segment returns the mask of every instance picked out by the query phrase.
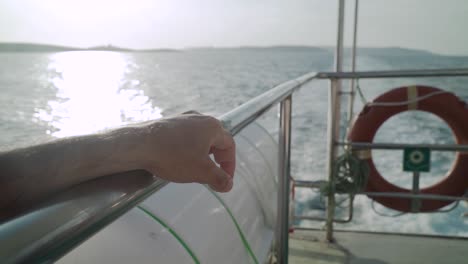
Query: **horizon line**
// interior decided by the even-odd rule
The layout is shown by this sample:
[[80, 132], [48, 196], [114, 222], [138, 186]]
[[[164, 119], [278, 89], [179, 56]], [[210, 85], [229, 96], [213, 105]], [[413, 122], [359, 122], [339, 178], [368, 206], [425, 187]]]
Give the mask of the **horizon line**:
[[[88, 47], [78, 46], [71, 46], [58, 44], [31, 42], [8, 42], [0, 41], [0, 45], [24, 45], [41, 46], [71, 51], [76, 50], [90, 51], [94, 49], [124, 51], [130, 52], [153, 51], [180, 51], [198, 49], [231, 49], [254, 48], [264, 49], [273, 48], [284, 48], [288, 47], [293, 48], [312, 48], [331, 49], [336, 47], [332, 45], [317, 45], [295, 44], [283, 44], [261, 45], [247, 45], [225, 46], [216, 46], [212, 45], [200, 46], [189, 46], [181, 48], [170, 48], [166, 47], [154, 48], [131, 48], [110, 44], [87, 46]], [[468, 54], [447, 54], [437, 53], [429, 50], [398, 46], [358, 46], [357, 49], [398, 49], [414, 51], [425, 52], [433, 55], [446, 56], [455, 56], [466, 57]], [[350, 46], [344, 46], [344, 49], [348, 49], [353, 48]]]

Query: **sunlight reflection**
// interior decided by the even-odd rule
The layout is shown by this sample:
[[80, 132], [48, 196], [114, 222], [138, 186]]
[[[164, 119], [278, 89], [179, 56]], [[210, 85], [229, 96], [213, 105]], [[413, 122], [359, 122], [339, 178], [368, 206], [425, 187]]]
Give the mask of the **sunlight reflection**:
[[142, 91], [138, 89], [139, 81], [126, 79], [130, 63], [128, 55], [114, 52], [94, 51], [80, 51], [54, 54], [50, 57], [49, 70], [53, 75], [50, 81], [57, 90], [56, 98], [48, 102], [47, 109], [37, 109], [36, 118], [43, 122], [47, 122], [51, 129], [48, 133], [56, 137], [61, 137], [86, 134], [136, 121], [161, 118], [161, 109], [154, 107]]
[[217, 207], [216, 207], [212, 209], [210, 213], [211, 215], [216, 214], [222, 212], [224, 208], [221, 206]]

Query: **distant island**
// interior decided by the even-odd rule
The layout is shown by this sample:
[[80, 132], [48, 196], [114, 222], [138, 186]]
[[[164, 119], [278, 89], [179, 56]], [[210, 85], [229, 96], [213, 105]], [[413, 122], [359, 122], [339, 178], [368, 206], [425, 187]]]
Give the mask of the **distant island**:
[[85, 48], [81, 48], [66, 46], [53, 45], [47, 44], [25, 43], [0, 43], [0, 52], [52, 52], [75, 51], [105, 51], [128, 52], [176, 52], [181, 50], [171, 49], [131, 49], [119, 47], [111, 45], [96, 46], [92, 47]]
[[[172, 52], [195, 51], [240, 50], [249, 51], [272, 51], [270, 50], [285, 52], [323, 52], [333, 54], [334, 52], [334, 48], [329, 46], [315, 46], [293, 45], [252, 46], [213, 47], [191, 47], [183, 49], [132, 49], [109, 45], [96, 46], [84, 48], [46, 44], [28, 43], [0, 42], [0, 53], [5, 52], [41, 52], [48, 53], [68, 51], [103, 51], [126, 52]], [[425, 57], [429, 56], [450, 57], [468, 57], [466, 56], [444, 55], [438, 54], [423, 50], [397, 47], [358, 47], [358, 56], [374, 56], [397, 57]], [[349, 56], [351, 53], [351, 49], [347, 46], [344, 50], [345, 56]]]
[[312, 46], [296, 45], [275, 45], [271, 46], [248, 46], [226, 47], [195, 47], [187, 48], [187, 50], [251, 50], [253, 51], [264, 50], [289, 51], [312, 51], [323, 52], [327, 52], [329, 51], [325, 48]]

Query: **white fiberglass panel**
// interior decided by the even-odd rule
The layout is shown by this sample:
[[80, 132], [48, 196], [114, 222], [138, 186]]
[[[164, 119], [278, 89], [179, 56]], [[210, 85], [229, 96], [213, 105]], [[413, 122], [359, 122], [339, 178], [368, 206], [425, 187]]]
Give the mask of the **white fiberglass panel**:
[[141, 210], [137, 208], [135, 208], [102, 230], [59, 260], [56, 263], [71, 264], [94, 263], [106, 264], [123, 263], [171, 263], [190, 264], [195, 263], [190, 255], [177, 239], [165, 228]]
[[254, 122], [244, 129], [239, 135], [243, 137], [247, 140], [256, 148], [260, 155], [257, 159], [261, 159], [265, 161], [271, 175], [267, 176], [271, 179], [272, 175], [276, 185], [278, 181], [278, 146], [275, 140], [268, 132], [264, 127]]
[[[244, 246], [237, 230], [230, 216], [222, 204], [217, 199], [215, 195], [204, 186], [199, 184], [171, 184], [146, 200], [142, 206], [173, 227], [174, 231], [184, 237], [186, 242], [194, 251], [202, 263], [251, 263], [250, 257]], [[239, 203], [243, 203], [250, 207], [258, 206], [251, 202], [248, 195], [238, 196], [237, 197]], [[262, 216], [258, 214], [259, 208], [244, 211], [254, 214], [248, 216], [253, 220], [250, 222], [257, 222], [263, 219], [254, 219]], [[235, 179], [233, 192], [246, 186], [241, 180]], [[243, 217], [233, 212], [238, 222], [243, 222]], [[170, 199], [171, 204], [167, 203]]]
[[60, 260], [59, 263], [188, 263], [218, 264], [255, 263], [254, 258], [260, 263], [266, 262], [273, 240], [273, 232], [272, 223], [275, 219], [276, 193], [276, 185], [275, 181], [276, 169], [271, 165], [277, 157], [277, 149], [276, 144], [262, 127], [254, 125], [247, 128], [236, 137], [237, 150], [236, 157], [238, 161], [232, 190], [226, 194], [215, 193], [205, 186], [198, 184], [169, 184], [143, 202], [139, 208], [134, 209], [101, 231]]
[[266, 140], [262, 142], [262, 138], [268, 138], [258, 136], [266, 132], [257, 126], [255, 127], [250, 127], [242, 132], [240, 136], [236, 137], [236, 141], [238, 156], [237, 165], [238, 169], [244, 168], [249, 172], [240, 174], [239, 176], [244, 177], [252, 189], [261, 205], [268, 227], [273, 228], [275, 225], [276, 217], [277, 191], [277, 184], [274, 177], [278, 167], [273, 168], [269, 163], [277, 159], [277, 150], [273, 151], [269, 145], [277, 146], [274, 142]]

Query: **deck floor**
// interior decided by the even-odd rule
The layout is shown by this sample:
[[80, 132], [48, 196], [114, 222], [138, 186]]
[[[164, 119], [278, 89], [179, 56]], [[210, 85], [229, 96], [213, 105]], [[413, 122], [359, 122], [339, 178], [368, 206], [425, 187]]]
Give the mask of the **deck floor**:
[[461, 264], [468, 263], [468, 239], [413, 235], [391, 234], [360, 232], [339, 231], [335, 232], [335, 236], [336, 243], [328, 243], [324, 242], [324, 232], [313, 230], [297, 230], [290, 236], [289, 245], [289, 264], [311, 264], [315, 263], [326, 264], [334, 263], [361, 264], [385, 264], [422, 263]]

